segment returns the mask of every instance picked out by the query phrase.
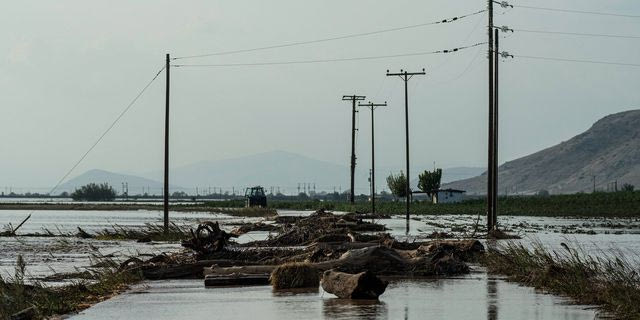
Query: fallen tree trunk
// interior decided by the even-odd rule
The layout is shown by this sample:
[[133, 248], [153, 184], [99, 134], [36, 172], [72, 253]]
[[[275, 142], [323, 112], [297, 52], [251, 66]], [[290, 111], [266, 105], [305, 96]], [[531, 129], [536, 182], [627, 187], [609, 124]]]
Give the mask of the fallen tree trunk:
[[203, 271], [206, 268], [214, 266], [229, 267], [236, 265], [243, 265], [248, 263], [243, 261], [225, 260], [203, 260], [192, 263], [162, 265], [154, 266], [146, 266], [142, 265], [133, 267], [134, 268], [140, 268], [143, 274], [144, 278], [151, 280], [174, 279], [186, 279], [184, 278], [195, 279], [201, 278], [204, 276]]
[[324, 272], [321, 282], [321, 285], [324, 290], [337, 296], [344, 299], [377, 299], [385, 290], [388, 284], [388, 282], [382, 280], [369, 271], [367, 271], [355, 274], [351, 274], [330, 270]]
[[265, 285], [269, 284], [269, 276], [265, 275], [251, 274], [235, 274], [227, 276], [221, 275], [210, 275], [205, 277], [205, 287], [237, 286], [260, 285]]

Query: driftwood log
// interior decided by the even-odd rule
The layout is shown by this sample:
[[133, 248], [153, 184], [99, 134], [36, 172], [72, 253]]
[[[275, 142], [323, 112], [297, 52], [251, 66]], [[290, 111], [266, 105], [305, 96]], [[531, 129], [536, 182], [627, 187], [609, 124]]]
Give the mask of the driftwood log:
[[263, 285], [268, 285], [270, 280], [268, 275], [250, 274], [245, 275], [241, 274], [235, 274], [233, 275], [210, 275], [205, 277], [205, 286], [208, 287], [236, 286]]
[[344, 273], [331, 270], [327, 270], [323, 274], [321, 285], [324, 290], [337, 296], [344, 299], [377, 299], [385, 290], [388, 284], [388, 282], [382, 280], [369, 271], [367, 271], [355, 274]]

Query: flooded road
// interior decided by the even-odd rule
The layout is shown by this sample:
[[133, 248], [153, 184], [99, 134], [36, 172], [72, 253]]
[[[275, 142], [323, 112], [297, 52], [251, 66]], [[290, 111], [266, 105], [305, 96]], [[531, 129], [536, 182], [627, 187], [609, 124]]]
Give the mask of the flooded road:
[[71, 318], [76, 319], [208, 319], [271, 319], [275, 320], [300, 319], [572, 319], [576, 320], [597, 318], [595, 310], [587, 306], [572, 305], [565, 299], [537, 292], [533, 289], [519, 286], [478, 272], [462, 278], [430, 280], [396, 280], [391, 282], [379, 301], [355, 301], [339, 299], [321, 289], [315, 292], [301, 293], [276, 293], [268, 286], [220, 288], [204, 288], [201, 281], [167, 281], [147, 282], [122, 295], [101, 303]]
[[[475, 266], [470, 276], [451, 279], [425, 280], [394, 280], [378, 302], [353, 302], [341, 300], [321, 291], [302, 293], [273, 293], [270, 286], [231, 288], [204, 288], [202, 280], [185, 280], [146, 282], [126, 293], [99, 304], [75, 316], [74, 319], [138, 319], [142, 318], [165, 319], [214, 317], [224, 319], [390, 319], [422, 319], [426, 318], [477, 319], [593, 319], [598, 317], [593, 307], [572, 305], [564, 298], [545, 294], [487, 275], [482, 268]], [[27, 263], [27, 273], [33, 277], [41, 277], [57, 272], [77, 271], [91, 265], [91, 258], [93, 254], [107, 255], [117, 260], [142, 253], [151, 255], [180, 248], [179, 244], [157, 242], [109, 241], [50, 236], [46, 237], [0, 237], [0, 272], [3, 276], [12, 274], [17, 256], [22, 255]], [[607, 255], [613, 252], [622, 254], [629, 259], [640, 261], [640, 219], [519, 217], [512, 216], [499, 217], [502, 228], [522, 237], [519, 242], [528, 245], [538, 242], [551, 249], [562, 250], [561, 243], [581, 248], [590, 255]], [[111, 228], [115, 225], [130, 228], [162, 223], [162, 211], [34, 211], [32, 217], [18, 233], [43, 233], [45, 228], [55, 234], [76, 233], [78, 225], [89, 233]], [[418, 216], [411, 220], [408, 235], [403, 215], [378, 221], [387, 226], [393, 236], [410, 240], [425, 240], [432, 232], [446, 232], [454, 238], [468, 236], [484, 224], [484, 220], [474, 216]], [[239, 218], [222, 214], [193, 212], [170, 212], [172, 222], [181, 225], [194, 225], [203, 220], [219, 221], [225, 230], [232, 230], [237, 223], [262, 221], [262, 218]], [[12, 211], [0, 211], [0, 225], [16, 224], [31, 212], [16, 210]], [[239, 237], [239, 243], [268, 238], [270, 232], [251, 232]], [[309, 211], [280, 211], [279, 215], [309, 215]]]

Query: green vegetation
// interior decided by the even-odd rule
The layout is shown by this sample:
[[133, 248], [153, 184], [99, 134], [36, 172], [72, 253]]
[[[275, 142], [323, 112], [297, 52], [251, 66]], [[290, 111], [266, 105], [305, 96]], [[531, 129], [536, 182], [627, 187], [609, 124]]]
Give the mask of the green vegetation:
[[421, 191], [426, 193], [430, 198], [435, 194], [437, 198], [437, 192], [433, 192], [440, 189], [442, 173], [442, 169], [434, 169], [433, 172], [426, 170], [423, 173], [419, 174], [419, 178], [418, 187]]
[[63, 286], [48, 287], [38, 282], [27, 284], [25, 280], [25, 263], [19, 255], [16, 267], [15, 275], [9, 279], [0, 278], [0, 320], [12, 319], [12, 315], [21, 311], [25, 311], [25, 319], [40, 319], [49, 318], [55, 315], [61, 315], [79, 311], [108, 298], [125, 290], [129, 285], [141, 280], [141, 274], [120, 270], [118, 264], [104, 257], [96, 257], [97, 261], [96, 266], [89, 271], [89, 279], [76, 282]]
[[570, 296], [580, 303], [598, 305], [615, 314], [616, 318], [629, 319], [640, 319], [640, 278], [636, 264], [631, 262], [620, 256], [611, 256], [603, 258], [589, 256], [579, 249], [573, 249], [564, 244], [565, 252], [550, 252], [537, 242], [531, 250], [520, 244], [509, 243], [497, 250], [490, 250], [485, 256], [481, 263], [487, 267], [489, 272], [508, 276], [512, 280], [556, 294]]
[[79, 189], [77, 189], [70, 195], [74, 201], [113, 201], [116, 196], [116, 192], [111, 186], [106, 183], [100, 184], [92, 183], [83, 186]]
[[400, 198], [406, 197], [407, 191], [406, 189], [407, 179], [403, 172], [401, 170], [400, 174], [396, 175], [390, 174], [387, 178], [387, 184], [391, 192], [395, 197]]
[[[512, 196], [499, 198], [498, 209], [500, 215], [543, 216], [584, 216], [635, 217], [640, 216], [640, 192], [617, 192], [613, 193], [604, 193], [542, 196]], [[433, 204], [428, 201], [414, 202], [411, 207], [411, 212], [418, 215], [451, 214], [468, 214], [473, 215], [482, 214], [486, 211], [484, 198], [480, 198], [457, 203], [447, 203]], [[338, 202], [311, 200], [309, 201], [269, 201], [269, 207], [279, 209], [302, 210], [314, 210], [321, 209], [354, 212], [371, 212], [370, 202], [357, 202], [353, 205], [347, 202]], [[376, 203], [378, 213], [386, 214], [403, 214], [405, 209], [404, 203], [392, 201], [380, 201]]]

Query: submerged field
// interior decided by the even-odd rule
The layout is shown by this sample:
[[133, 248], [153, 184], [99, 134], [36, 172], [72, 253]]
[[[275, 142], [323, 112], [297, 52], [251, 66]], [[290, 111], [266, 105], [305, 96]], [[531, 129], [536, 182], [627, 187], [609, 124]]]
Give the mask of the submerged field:
[[[511, 196], [499, 198], [498, 205], [499, 215], [532, 216], [563, 217], [567, 216], [588, 217], [640, 217], [640, 192], [597, 192], [586, 194], [559, 195], [543, 196]], [[323, 209], [348, 212], [371, 212], [371, 203], [367, 201], [359, 201], [354, 204], [344, 201], [298, 200], [268, 200], [268, 208], [262, 209], [244, 209], [244, 200], [202, 201], [172, 203], [170, 207], [172, 211], [193, 212], [223, 212], [231, 215], [246, 216], [262, 216], [273, 214], [273, 210], [314, 210]], [[134, 202], [136, 201], [103, 203], [63, 202], [48, 201], [44, 199], [37, 202], [0, 202], [0, 210], [111, 210], [115, 211], [130, 210], [159, 210], [161, 206], [160, 202], [154, 203]], [[427, 201], [416, 201], [411, 204], [411, 213], [418, 215], [477, 215], [486, 211], [484, 198], [468, 200], [460, 203], [442, 203], [434, 205]], [[376, 205], [378, 213], [393, 215], [405, 213], [405, 203], [401, 201], [385, 201], [377, 200]]]
[[[507, 282], [500, 276], [488, 276], [483, 266], [474, 265], [470, 275], [451, 279], [394, 281], [378, 303], [370, 304], [342, 303], [322, 291], [300, 294], [275, 294], [269, 287], [239, 288], [229, 291], [202, 288], [201, 281], [176, 280], [144, 283], [135, 289], [135, 294], [126, 294], [99, 304], [81, 313], [79, 319], [108, 318], [117, 314], [119, 318], [138, 318], [143, 314], [157, 314], [158, 319], [169, 319], [178, 312], [210, 313], [214, 310], [230, 310], [227, 319], [238, 319], [248, 316], [243, 311], [255, 306], [264, 312], [264, 318], [286, 319], [297, 315], [301, 318], [353, 318], [357, 317], [418, 319], [430, 312], [435, 317], [475, 317], [479, 312], [490, 318], [528, 319], [534, 315], [542, 315], [546, 318], [559, 318], [592, 319], [598, 315], [597, 310], [578, 305], [567, 305], [568, 299], [547, 295]], [[81, 239], [74, 236], [78, 226], [92, 234], [119, 228], [145, 229], [147, 225], [159, 225], [162, 221], [162, 211], [74, 211], [42, 210], [33, 212], [33, 216], [17, 234], [43, 234], [37, 237], [0, 237], [0, 274], [5, 277], [14, 273], [17, 256], [22, 256], [26, 264], [25, 272], [29, 278], [43, 280], [45, 285], [57, 286], [79, 280], [50, 278], [53, 273], [69, 273], [86, 271], [93, 264], [92, 257], [96, 252], [120, 262], [129, 256], [142, 254], [150, 257], [160, 252], [169, 252], [180, 249], [179, 244], [161, 241], [139, 242], [123, 239]], [[502, 216], [499, 220], [502, 229], [523, 238], [515, 242], [528, 247], [533, 243], [539, 243], [548, 250], [563, 250], [563, 243], [584, 248], [585, 254], [597, 256], [614, 251], [628, 257], [633, 261], [640, 250], [640, 220], [636, 218], [615, 219], [598, 217], [578, 218], [562, 218], [535, 216]], [[469, 237], [484, 231], [484, 220], [480, 215], [455, 215], [416, 216], [411, 219], [407, 234], [405, 217], [398, 215], [378, 221], [389, 228], [388, 232], [398, 239], [413, 241], [425, 240], [433, 236], [452, 238]], [[224, 229], [231, 230], [240, 223], [263, 221], [271, 223], [268, 217], [236, 217], [222, 213], [200, 212], [170, 212], [172, 223], [187, 228], [206, 220], [220, 221]], [[18, 222], [31, 212], [20, 210], [0, 210], [0, 225]], [[250, 231], [236, 240], [240, 243], [268, 238], [271, 231]], [[309, 215], [308, 211], [279, 210], [279, 215]], [[290, 317], [280, 312], [283, 305], [291, 306]], [[451, 308], [449, 301], [458, 301], [458, 308]], [[512, 308], [514, 303], [527, 305], [522, 308]]]

